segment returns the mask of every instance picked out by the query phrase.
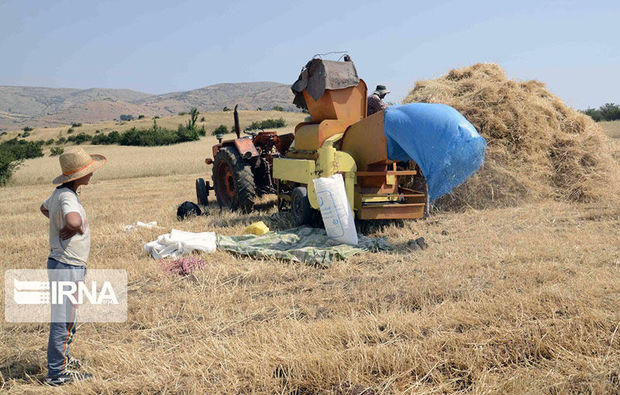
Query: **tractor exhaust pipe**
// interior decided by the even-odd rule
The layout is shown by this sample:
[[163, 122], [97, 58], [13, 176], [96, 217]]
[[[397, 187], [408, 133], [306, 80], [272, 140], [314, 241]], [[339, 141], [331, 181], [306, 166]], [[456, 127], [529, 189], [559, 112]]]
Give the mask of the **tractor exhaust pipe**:
[[237, 107], [238, 109], [238, 104], [236, 104], [234, 108], [234, 125], [235, 131], [237, 138], [240, 138], [240, 127], [238, 114]]

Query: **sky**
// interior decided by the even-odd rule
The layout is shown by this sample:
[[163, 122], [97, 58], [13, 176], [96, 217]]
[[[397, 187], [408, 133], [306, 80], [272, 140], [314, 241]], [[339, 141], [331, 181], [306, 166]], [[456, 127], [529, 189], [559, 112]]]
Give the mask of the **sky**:
[[[213, 1], [130, 1], [0, 0], [0, 85], [69, 88], [124, 88], [155, 94], [189, 90], [224, 82], [270, 81], [292, 84], [307, 61], [317, 54], [346, 51], [354, 61], [359, 74], [370, 88], [384, 83], [392, 92], [385, 100], [399, 103], [414, 86], [416, 81], [440, 77], [452, 69], [483, 62], [498, 63], [511, 79], [540, 81], [572, 107], [582, 109], [620, 100], [620, 1], [474, 1], [379, 1], [266, 1], [227, 0]], [[336, 60], [341, 54], [330, 54], [322, 58]]]

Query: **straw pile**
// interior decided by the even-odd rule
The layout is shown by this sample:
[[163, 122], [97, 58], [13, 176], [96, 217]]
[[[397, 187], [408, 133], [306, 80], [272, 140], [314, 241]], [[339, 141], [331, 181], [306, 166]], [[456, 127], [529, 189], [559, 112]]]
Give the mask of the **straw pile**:
[[437, 200], [436, 207], [447, 209], [455, 209], [469, 206], [479, 208], [513, 205], [523, 202], [551, 197], [558, 200], [584, 202], [593, 201], [610, 196], [615, 188], [611, 184], [614, 164], [607, 141], [602, 129], [589, 117], [566, 106], [563, 101], [549, 92], [543, 83], [536, 81], [518, 82], [507, 79], [503, 70], [497, 64], [477, 64], [470, 67], [452, 70], [446, 75], [438, 79], [417, 82], [414, 88], [405, 99], [404, 103], [418, 102], [441, 103], [447, 104], [457, 109], [470, 121], [488, 142], [485, 164], [479, 172], [450, 194]]

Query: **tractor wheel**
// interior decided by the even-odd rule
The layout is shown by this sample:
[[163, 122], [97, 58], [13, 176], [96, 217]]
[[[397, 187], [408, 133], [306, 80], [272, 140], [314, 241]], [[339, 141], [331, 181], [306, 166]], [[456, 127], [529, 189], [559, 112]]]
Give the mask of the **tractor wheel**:
[[256, 189], [250, 165], [246, 165], [236, 149], [233, 147], [228, 146], [221, 148], [215, 156], [213, 162], [213, 180], [216, 198], [220, 206], [236, 210], [238, 209], [245, 213], [251, 212], [253, 208], [256, 195]]
[[198, 178], [195, 183], [196, 185], [196, 189], [197, 203], [200, 205], [207, 206], [208, 204], [208, 197], [207, 199], [208, 193], [206, 185], [206, 184], [203, 178]]
[[295, 226], [300, 226], [302, 225], [311, 224], [313, 219], [313, 210], [310, 205], [307, 195], [307, 187], [297, 187], [292, 190], [291, 196], [291, 212], [294, 222]]

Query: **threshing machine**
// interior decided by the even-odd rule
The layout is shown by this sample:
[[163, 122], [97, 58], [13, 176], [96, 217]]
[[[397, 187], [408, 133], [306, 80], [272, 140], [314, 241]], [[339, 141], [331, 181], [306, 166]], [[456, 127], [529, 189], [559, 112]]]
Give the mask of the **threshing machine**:
[[[294, 135], [277, 136], [274, 132], [263, 132], [251, 137], [239, 138], [223, 142], [213, 147], [214, 159], [206, 159], [207, 164], [213, 163], [213, 178], [216, 197], [221, 206], [250, 211], [257, 193], [277, 193], [279, 210], [290, 210], [297, 225], [311, 223], [321, 208], [312, 180], [320, 177], [328, 177], [340, 172], [343, 176], [348, 200], [358, 220], [393, 219], [415, 219], [424, 217], [428, 194], [425, 181], [416, 163], [388, 160], [387, 143], [384, 131], [384, 110], [367, 117], [367, 85], [358, 76], [353, 63], [347, 55], [343, 61], [312, 60], [306, 64], [292, 89], [295, 94], [295, 103], [309, 112], [311, 121], [297, 124]], [[197, 189], [200, 203], [202, 195], [206, 203], [205, 187], [197, 179]]]

